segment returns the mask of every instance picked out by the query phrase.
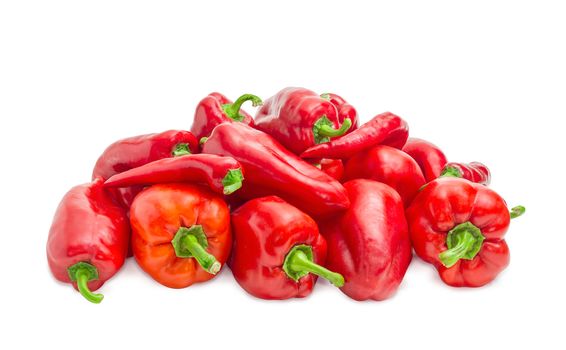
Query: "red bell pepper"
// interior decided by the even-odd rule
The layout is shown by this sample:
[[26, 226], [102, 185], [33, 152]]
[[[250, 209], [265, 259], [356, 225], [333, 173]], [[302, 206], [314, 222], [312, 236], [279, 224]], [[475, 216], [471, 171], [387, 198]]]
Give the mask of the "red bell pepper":
[[382, 144], [401, 149], [408, 139], [408, 124], [401, 118], [389, 112], [378, 115], [377, 116], [350, 133], [346, 135], [321, 144], [315, 145], [305, 150], [301, 155], [302, 158], [323, 158], [346, 159], [351, 157], [357, 153], [376, 145]]
[[299, 158], [287, 150], [268, 135], [241, 123], [223, 123], [215, 128], [213, 132], [204, 144], [202, 149], [204, 153], [221, 155], [235, 158], [244, 167], [246, 180], [237, 194], [243, 198], [251, 199], [271, 195], [277, 195], [310, 215], [324, 215], [348, 208], [349, 203], [345, 190], [341, 184], [315, 167]]
[[358, 128], [358, 116], [357, 112], [353, 106], [347, 102], [340, 96], [336, 94], [330, 93], [326, 93], [319, 95], [324, 99], [329, 101], [337, 108], [338, 116], [338, 122], [341, 126], [346, 119], [350, 119], [351, 123], [350, 128], [346, 132], [346, 134], [349, 133]]
[[504, 237], [509, 227], [510, 219], [524, 213], [524, 207], [516, 207], [509, 213], [506, 203], [497, 193], [485, 186], [462, 179], [451, 177], [443, 177], [429, 183], [420, 191], [407, 211], [407, 218], [412, 242], [416, 253], [420, 258], [436, 267], [442, 280], [448, 285], [458, 287], [480, 287], [492, 281], [509, 264], [509, 250]]
[[205, 183], [209, 186], [211, 190], [228, 195], [239, 189], [242, 185], [243, 178], [241, 164], [231, 157], [224, 157], [208, 154], [190, 154], [173, 158], [167, 158], [158, 160], [139, 167], [115, 175], [106, 181], [105, 186], [110, 187], [119, 187], [147, 185], [153, 184], [179, 182], [190, 182]]
[[67, 283], [71, 283], [88, 300], [94, 303], [100, 303], [104, 295], [91, 292], [98, 289], [120, 269], [124, 262], [126, 255], [130, 230], [126, 213], [123, 208], [114, 203], [111, 197], [103, 188], [103, 178], [97, 177], [93, 182], [74, 187], [64, 196], [57, 209], [49, 233], [47, 244], [47, 255], [48, 263], [52, 273], [57, 280]]
[[406, 153], [410, 155], [417, 163], [422, 171], [425, 178], [426, 182], [432, 181], [440, 176], [443, 169], [447, 162], [447, 158], [439, 147], [425, 140], [414, 138], [409, 138], [402, 149]]
[[265, 101], [264, 105], [258, 110], [255, 119], [256, 128], [269, 134], [293, 153], [299, 154], [311, 146], [326, 142], [331, 138], [344, 135], [351, 125], [351, 120], [347, 117], [339, 126], [337, 109], [331, 102], [321, 97], [312, 91], [304, 88], [287, 88], [282, 90], [274, 96]]
[[229, 211], [227, 206], [220, 196], [203, 187], [189, 184], [160, 184], [147, 188], [136, 197], [129, 212], [132, 229], [132, 245], [135, 258], [142, 269], [158, 282], [170, 288], [183, 288], [199, 282], [210, 280], [219, 271], [229, 256], [231, 245], [231, 235]]
[[245, 94], [240, 96], [234, 103], [220, 93], [214, 92], [209, 95], [200, 101], [196, 109], [194, 119], [192, 124], [191, 131], [199, 140], [204, 137], [208, 137], [216, 126], [224, 122], [241, 122], [251, 126], [255, 125], [253, 119], [248, 113], [240, 109], [244, 102], [251, 101], [254, 107], [262, 105], [262, 101], [259, 97], [251, 94]]
[[[143, 165], [159, 159], [192, 153], [198, 153], [199, 149], [198, 141], [193, 134], [187, 131], [171, 130], [162, 133], [142, 135], [119, 140], [108, 147], [98, 159], [93, 170], [92, 178], [101, 177], [107, 179], [114, 175]], [[139, 186], [126, 188], [112, 189], [109, 191], [119, 204], [125, 208], [129, 208], [134, 198], [144, 187]]]
[[350, 297], [356, 300], [382, 300], [391, 297], [400, 284], [410, 263], [412, 256], [411, 248], [404, 211], [401, 199], [397, 192], [389, 186], [375, 181], [361, 179], [350, 181], [344, 184], [351, 202], [350, 208], [342, 214], [320, 224], [320, 231], [327, 241], [328, 247], [328, 255], [326, 267], [343, 275], [346, 281], [341, 290]]
[[378, 145], [356, 154], [347, 161], [345, 166], [344, 179], [348, 180], [360, 178], [370, 179], [384, 183], [394, 188], [401, 196], [401, 197], [406, 208], [411, 202], [418, 191], [425, 183], [425, 179], [419, 166], [414, 159], [404, 152], [395, 148], [383, 145]]
[[481, 184], [486, 186], [490, 184], [491, 176], [489, 169], [483, 164], [479, 162], [464, 163], [460, 163], [450, 162], [442, 169], [441, 176], [445, 176], [458, 177], [466, 179], [472, 182]]
[[236, 280], [247, 292], [259, 298], [268, 299], [286, 299], [296, 297], [304, 297], [310, 294], [318, 276], [325, 278], [340, 288], [344, 283], [344, 278], [339, 274], [330, 271], [323, 267], [326, 256], [326, 242], [319, 233], [317, 225], [312, 218], [276, 196], [270, 196], [251, 200], [232, 213], [232, 226], [234, 237], [233, 251], [229, 264]]

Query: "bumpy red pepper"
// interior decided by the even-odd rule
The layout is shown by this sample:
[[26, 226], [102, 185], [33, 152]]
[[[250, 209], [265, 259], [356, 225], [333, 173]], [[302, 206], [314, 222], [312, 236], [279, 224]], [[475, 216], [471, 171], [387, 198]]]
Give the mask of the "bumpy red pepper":
[[411, 156], [417, 163], [421, 169], [425, 178], [426, 182], [432, 181], [440, 176], [443, 169], [447, 162], [447, 158], [439, 147], [425, 140], [417, 138], [409, 138], [403, 147], [402, 150]]
[[376, 145], [382, 144], [401, 149], [408, 138], [408, 124], [401, 118], [389, 112], [387, 112], [376, 116], [369, 121], [347, 135], [311, 147], [305, 150], [301, 155], [302, 158], [323, 158], [346, 159], [351, 157], [357, 153]]
[[504, 235], [508, 230], [511, 218], [521, 215], [524, 211], [524, 207], [515, 207], [510, 214], [504, 201], [497, 193], [485, 186], [462, 179], [451, 177], [443, 177], [428, 183], [415, 199], [407, 211], [407, 218], [412, 242], [416, 253], [420, 258], [436, 267], [442, 280], [449, 285], [457, 287], [480, 287], [492, 281], [509, 264], [509, 249], [504, 239]]
[[251, 94], [245, 94], [240, 96], [234, 103], [220, 93], [214, 92], [209, 95], [200, 101], [196, 109], [194, 119], [192, 124], [191, 131], [199, 140], [204, 137], [208, 137], [214, 128], [218, 125], [224, 122], [241, 122], [253, 126], [254, 122], [253, 118], [247, 113], [241, 109], [242, 104], [247, 101], [251, 101], [254, 107], [259, 106], [263, 103], [259, 97]]
[[264, 105], [258, 110], [255, 119], [256, 128], [269, 134], [288, 149], [297, 154], [314, 145], [326, 142], [331, 138], [344, 135], [351, 125], [351, 120], [347, 117], [339, 126], [337, 109], [332, 103], [310, 90], [302, 88], [285, 88], [274, 96], [265, 101]]
[[[188, 131], [170, 130], [161, 133], [142, 135], [119, 140], [108, 147], [99, 158], [97, 161], [92, 174], [93, 179], [99, 176], [105, 179], [105, 180], [116, 174], [135, 168], [159, 159], [199, 152], [198, 141], [194, 135]], [[139, 186], [124, 188], [110, 190], [110, 192], [120, 205], [125, 208], [129, 208], [134, 198], [144, 187]]]
[[203, 187], [189, 184], [160, 184], [147, 188], [137, 196], [132, 205], [130, 212], [132, 231], [132, 245], [135, 258], [141, 268], [159, 283], [172, 288], [183, 288], [198, 282], [203, 282], [211, 279], [219, 272], [229, 255], [231, 247], [231, 235], [229, 211], [227, 206], [220, 196]]
[[237, 192], [238, 196], [249, 199], [272, 195], [277, 195], [295, 206], [311, 215], [326, 215], [347, 208], [349, 203], [345, 190], [341, 184], [315, 167], [299, 158], [287, 150], [268, 135], [241, 123], [223, 123], [215, 128], [211, 135], [204, 144], [202, 150], [206, 153], [232, 157], [239, 161], [245, 171], [246, 179], [243, 184], [242, 189]]
[[412, 256], [411, 248], [404, 211], [401, 199], [397, 192], [389, 186], [375, 181], [361, 179], [347, 182], [345, 186], [352, 204], [350, 208], [342, 214], [321, 224], [320, 229], [328, 244], [328, 255], [326, 267], [343, 275], [346, 281], [341, 290], [347, 295], [356, 300], [382, 300], [392, 296], [400, 284], [410, 263]]
[[339, 274], [330, 271], [323, 267], [326, 256], [326, 244], [324, 239], [319, 233], [317, 225], [312, 218], [278, 197], [271, 196], [251, 200], [232, 213], [232, 225], [234, 237], [233, 252], [229, 263], [235, 279], [247, 292], [259, 298], [268, 299], [286, 299], [296, 297], [304, 297], [310, 294], [318, 276], [325, 278], [340, 288], [344, 283], [344, 278]]
[[353, 106], [347, 102], [340, 96], [336, 94], [330, 93], [326, 93], [319, 95], [324, 99], [328, 100], [337, 108], [338, 116], [338, 122], [341, 126], [346, 119], [350, 119], [351, 123], [350, 127], [346, 133], [349, 133], [358, 128], [358, 116], [357, 112]]
[[110, 195], [103, 189], [103, 178], [96, 178], [93, 182], [72, 188], [63, 198], [56, 211], [47, 241], [47, 257], [50, 269], [55, 278], [63, 282], [70, 283], [88, 300], [94, 303], [98, 303], [102, 301], [104, 295], [91, 292], [99, 288], [119, 270], [123, 264], [126, 256], [130, 231], [127, 215], [123, 208], [114, 203]]
[[458, 177], [466, 179], [473, 182], [488, 186], [490, 184], [491, 176], [489, 169], [483, 164], [479, 162], [464, 163], [460, 163], [450, 162], [443, 168], [441, 172], [441, 176], [445, 176]]
[[241, 166], [234, 158], [228, 157], [224, 157], [208, 154], [190, 154], [173, 158], [161, 159], [147, 164], [115, 175], [106, 181], [105, 186], [110, 187], [125, 187], [135, 185], [146, 185], [164, 183], [182, 182], [205, 183], [215, 192], [228, 195], [241, 188], [243, 179], [244, 179]]
[[414, 159], [404, 152], [398, 149], [391, 147], [382, 145], [378, 145], [358, 153], [349, 159], [345, 166], [344, 179], [347, 180], [362, 178], [370, 179], [384, 183], [394, 188], [401, 195], [405, 208], [409, 205], [418, 191], [425, 183], [425, 179], [420, 168]]

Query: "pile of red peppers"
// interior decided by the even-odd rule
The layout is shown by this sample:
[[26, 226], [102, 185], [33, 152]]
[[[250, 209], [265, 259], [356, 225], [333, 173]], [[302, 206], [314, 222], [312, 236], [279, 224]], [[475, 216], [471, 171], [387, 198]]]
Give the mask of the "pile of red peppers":
[[[55, 214], [47, 242], [47, 260], [56, 280], [71, 284], [90, 302], [99, 303], [104, 296], [94, 292], [117, 273], [128, 257], [133, 256], [141, 268], [154, 280], [169, 288], [182, 288], [212, 279], [227, 265], [239, 285], [248, 293], [261, 299], [284, 299], [309, 296], [320, 276], [354, 300], [383, 300], [392, 296], [401, 284], [414, 252], [418, 257], [434, 266], [443, 282], [453, 287], [480, 287], [494, 280], [509, 263], [509, 248], [504, 238], [512, 219], [524, 213], [524, 207], [518, 206], [509, 210], [504, 199], [489, 187], [491, 175], [487, 167], [479, 162], [463, 163], [449, 162], [441, 149], [428, 141], [409, 137], [408, 123], [391, 112], [379, 114], [360, 126], [357, 110], [343, 98], [333, 93], [317, 94], [307, 88], [284, 88], [264, 102], [253, 94], [244, 94], [233, 102], [219, 93], [211, 93], [198, 103], [190, 131], [174, 130], [126, 138], [115, 142], [103, 152], [94, 166], [91, 182], [74, 187], [64, 196]], [[248, 101], [258, 109], [254, 118], [241, 108]]]

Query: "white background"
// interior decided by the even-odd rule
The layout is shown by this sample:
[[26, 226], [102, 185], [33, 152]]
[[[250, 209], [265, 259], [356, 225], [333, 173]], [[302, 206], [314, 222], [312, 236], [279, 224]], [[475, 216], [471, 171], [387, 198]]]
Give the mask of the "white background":
[[[169, 1], [3, 1], [0, 7], [0, 182], [1, 254], [1, 349], [46, 346], [60, 349], [149, 348], [297, 348], [455, 348], [462, 349], [522, 346], [564, 349], [564, 269], [564, 127], [566, 115], [566, 14], [557, 1], [474, 1], [465, 5], [450, 1], [396, 2], [387, 6], [350, 2], [288, 0], [276, 2], [210, 2], [206, 4]], [[168, 289], [149, 279], [132, 260], [100, 290], [107, 296], [100, 305], [89, 304], [68, 285], [55, 282], [46, 266], [45, 245], [51, 218], [61, 197], [71, 186], [88, 181], [95, 161], [106, 146], [118, 138], [176, 128], [189, 128], [195, 106], [208, 92], [219, 91], [232, 98], [252, 92], [266, 98], [287, 86], [303, 86], [319, 92], [338, 92], [356, 106], [363, 121], [387, 109], [407, 119], [413, 135], [438, 143], [452, 161], [482, 161], [492, 168], [493, 186], [511, 205], [525, 204], [528, 214], [513, 222], [507, 238], [513, 255], [510, 267], [492, 284], [480, 289], [453, 289], [441, 283], [434, 269], [415, 258], [397, 295], [385, 302], [354, 302], [324, 281], [318, 284], [310, 298], [271, 303], [250, 297], [235, 283], [228, 269], [211, 282], [180, 290]]]

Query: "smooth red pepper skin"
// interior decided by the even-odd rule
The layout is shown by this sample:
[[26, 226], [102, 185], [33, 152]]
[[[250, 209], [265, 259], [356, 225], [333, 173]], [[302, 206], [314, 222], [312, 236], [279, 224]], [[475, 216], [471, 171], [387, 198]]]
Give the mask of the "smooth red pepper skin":
[[451, 162], [446, 164], [441, 173], [442, 176], [451, 176], [460, 177], [468, 180], [472, 182], [481, 184], [486, 186], [490, 184], [491, 176], [490, 172], [487, 166], [479, 162], [463, 163], [459, 163]]
[[357, 129], [359, 125], [358, 116], [356, 109], [339, 95], [332, 93], [326, 93], [321, 95], [321, 97], [327, 99], [337, 108], [338, 116], [338, 122], [341, 126], [345, 119], [348, 118], [351, 120], [351, 126], [346, 133], [346, 134], [351, 132]]
[[395, 189], [400, 195], [403, 201], [405, 207], [407, 208], [419, 190], [426, 182], [421, 170], [416, 161], [403, 151], [389, 146], [382, 145], [378, 145], [363, 151], [353, 156], [346, 162], [344, 180], [348, 180], [361, 178], [370, 179], [384, 183]]
[[[442, 280], [448, 285], [458, 287], [480, 287], [492, 281], [508, 265], [510, 256], [508, 247], [504, 239], [510, 223], [510, 215], [505, 202], [497, 193], [485, 186], [462, 179], [451, 177], [442, 177], [427, 184], [417, 196], [407, 211], [407, 218], [412, 242], [416, 253], [420, 258], [436, 267]], [[471, 260], [460, 258], [452, 267], [446, 267], [440, 259], [439, 254], [447, 250], [447, 233], [467, 221], [479, 229], [484, 238], [479, 251]]]
[[357, 129], [346, 135], [321, 144], [313, 146], [305, 150], [301, 155], [302, 158], [322, 158], [345, 159], [349, 158], [359, 152], [376, 145], [382, 144], [401, 149], [407, 140], [408, 136], [408, 124], [401, 118], [389, 112], [387, 112], [376, 116], [366, 123], [362, 125]]
[[335, 128], [339, 128], [338, 115], [336, 107], [329, 101], [321, 97], [312, 91], [305, 88], [285, 88], [272, 97], [265, 101], [263, 105], [257, 112], [255, 118], [255, 124], [256, 128], [270, 135], [293, 153], [299, 154], [308, 148], [318, 143], [327, 141], [329, 138], [317, 138], [313, 130], [318, 121], [324, 116], [328, 119], [329, 125]]
[[235, 103], [221, 93], [213, 92], [200, 101], [196, 109], [191, 129], [190, 130], [197, 138], [199, 140], [203, 137], [208, 137], [216, 126], [225, 122], [241, 122], [254, 127], [254, 121], [251, 115], [240, 108], [239, 113], [241, 120], [234, 120], [226, 114], [222, 107], [224, 105]]
[[417, 138], [409, 138], [402, 149], [406, 153], [410, 155], [417, 163], [421, 169], [425, 177], [426, 182], [430, 182], [439, 177], [444, 167], [447, 163], [447, 159], [445, 155], [439, 147], [425, 140]]
[[[158, 184], [150, 187], [141, 192], [133, 202], [130, 212], [130, 218], [132, 229], [132, 245], [135, 258], [140, 267], [154, 279], [158, 282], [170, 288], [184, 288], [196, 283], [211, 280], [228, 259], [232, 242], [229, 211], [227, 206], [222, 197], [201, 186], [188, 184]], [[181, 229], [202, 228], [202, 239], [206, 240], [205, 254], [212, 257], [218, 264], [214, 271], [210, 272], [193, 257], [184, 257], [178, 255], [173, 241]]]
[[[191, 153], [198, 153], [199, 149], [198, 141], [194, 135], [188, 131], [172, 130], [159, 133], [142, 135], [119, 140], [108, 147], [98, 159], [94, 168], [92, 176], [93, 179], [99, 176], [106, 180], [114, 175], [146, 164], [159, 159], [172, 157], [177, 145], [183, 144], [187, 144]], [[129, 208], [134, 198], [143, 188], [140, 186], [127, 188], [113, 189], [110, 192], [119, 204], [125, 208]]]
[[306, 245], [312, 247], [314, 262], [320, 265], [324, 264], [326, 256], [326, 243], [324, 239], [319, 233], [317, 225], [311, 217], [276, 196], [269, 196], [251, 200], [232, 213], [231, 217], [234, 240], [232, 255], [229, 264], [236, 280], [247, 292], [259, 298], [266, 299], [282, 299], [306, 297], [310, 294], [317, 279], [316, 275], [309, 273], [296, 281], [287, 276], [282, 267], [286, 256], [295, 245]]
[[217, 193], [225, 193], [226, 188], [225, 179], [232, 171], [243, 171], [240, 163], [233, 158], [229, 157], [225, 157], [209, 154], [190, 154], [182, 156], [161, 159], [127, 171], [117, 174], [113, 176], [105, 182], [105, 186], [110, 187], [121, 187], [147, 185], [163, 183], [183, 182], [204, 183], [208, 185], [210, 189]]
[[342, 160], [338, 159], [323, 159], [318, 163], [322, 171], [336, 180], [341, 181], [343, 177], [344, 173], [344, 166]]
[[[89, 281], [88, 286], [91, 291], [98, 289], [120, 269], [125, 261], [130, 231], [128, 219], [125, 210], [114, 202], [111, 197], [103, 188], [103, 179], [99, 177], [92, 182], [74, 187], [63, 197], [56, 211], [47, 241], [47, 255], [48, 263], [52, 273], [57, 280], [67, 283], [72, 283], [67, 269], [76, 263], [85, 262], [92, 264], [98, 270], [98, 279]], [[77, 282], [72, 282], [73, 286], [77, 289]]]
[[233, 157], [244, 167], [246, 179], [241, 189], [236, 193], [243, 198], [251, 199], [271, 195], [277, 195], [312, 216], [329, 214], [349, 207], [349, 202], [344, 187], [338, 182], [315, 167], [299, 158], [287, 150], [267, 134], [240, 123], [223, 123], [215, 128], [211, 135], [204, 144], [202, 149], [204, 153]]
[[370, 180], [360, 179], [349, 181], [344, 184], [351, 202], [350, 208], [341, 215], [331, 220], [321, 223], [320, 231], [327, 241], [328, 251], [326, 267], [343, 275], [347, 283], [340, 289], [348, 296], [356, 300], [383, 300], [389, 298], [395, 293], [403, 278], [412, 258], [412, 254], [403, 205], [400, 197], [394, 189], [384, 184]]

